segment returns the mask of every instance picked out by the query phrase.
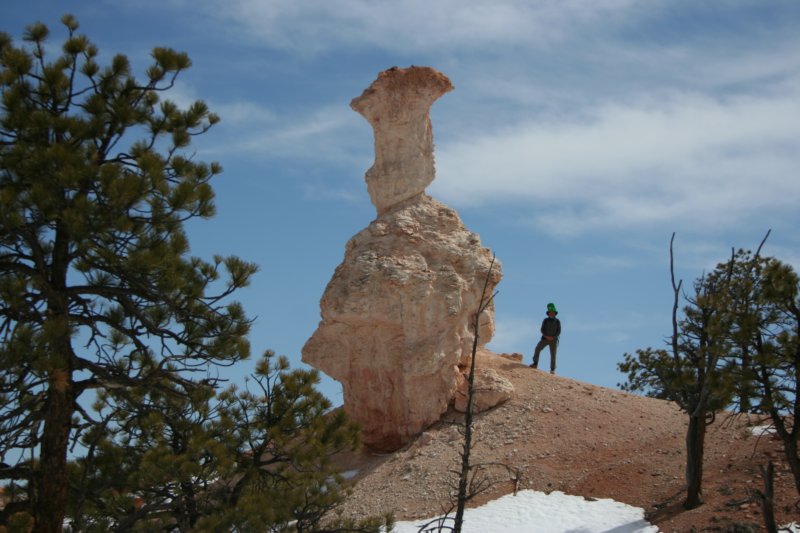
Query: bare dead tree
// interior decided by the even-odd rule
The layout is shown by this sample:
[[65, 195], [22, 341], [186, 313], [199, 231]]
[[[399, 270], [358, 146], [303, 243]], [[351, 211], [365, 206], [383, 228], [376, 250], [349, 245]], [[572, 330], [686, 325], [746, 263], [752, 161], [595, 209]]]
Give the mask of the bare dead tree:
[[520, 470], [507, 464], [499, 462], [473, 462], [472, 451], [477, 441], [474, 429], [474, 395], [482, 389], [475, 386], [475, 371], [477, 351], [479, 344], [479, 332], [481, 315], [491, 304], [497, 293], [487, 294], [492, 272], [495, 266], [495, 256], [493, 256], [489, 269], [486, 274], [479, 304], [472, 323], [473, 340], [467, 378], [467, 399], [463, 423], [459, 429], [463, 437], [463, 446], [460, 456], [460, 469], [450, 471], [457, 476], [458, 483], [453, 487], [456, 497], [450, 506], [442, 509], [442, 515], [419, 526], [418, 533], [461, 532], [467, 503], [474, 498], [499, 483], [489, 475], [489, 471], [504, 470], [513, 485], [513, 493], [517, 493], [522, 477]]
[[[469, 476], [472, 470], [471, 461], [473, 422], [473, 408], [476, 355], [479, 342], [479, 330], [481, 314], [490, 306], [497, 292], [488, 297], [486, 293], [488, 288], [491, 275], [495, 262], [494, 254], [485, 278], [478, 309], [473, 320], [473, 340], [468, 378], [467, 399], [464, 426], [464, 439], [463, 450], [461, 454], [461, 469], [459, 477], [456, 514], [454, 520], [453, 533], [460, 533], [462, 529], [464, 512], [467, 502], [475, 496], [475, 492], [469, 490], [471, 484], [469, 479], [476, 480], [475, 476]], [[472, 488], [481, 488], [477, 485]]]

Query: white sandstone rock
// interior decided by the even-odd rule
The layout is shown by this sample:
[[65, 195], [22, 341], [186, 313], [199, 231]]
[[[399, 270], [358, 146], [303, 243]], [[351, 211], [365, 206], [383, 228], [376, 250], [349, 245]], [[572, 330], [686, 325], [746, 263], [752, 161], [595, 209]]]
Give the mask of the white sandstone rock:
[[[394, 450], [404, 445], [444, 413], [455, 397], [458, 378], [471, 353], [473, 337], [471, 328], [488, 275], [487, 298], [502, 277], [499, 261], [492, 266], [493, 254], [481, 245], [479, 237], [466, 229], [455, 211], [423, 193], [433, 177], [433, 147], [428, 110], [432, 101], [452, 87], [446, 77], [427, 67], [386, 70], [351, 106], [369, 120], [375, 132], [376, 161], [367, 174], [368, 189], [380, 216], [347, 243], [344, 260], [337, 268], [320, 301], [322, 322], [302, 349], [302, 360], [326, 373], [343, 384], [345, 411], [362, 426], [364, 443], [376, 450]], [[494, 332], [494, 310], [491, 305], [480, 317], [479, 346], [489, 342]]]
[[373, 127], [375, 142], [375, 160], [365, 177], [372, 202], [380, 215], [396, 204], [422, 193], [435, 177], [432, 130], [429, 114], [430, 107], [435, 100], [454, 88], [448, 78], [430, 67], [411, 67], [405, 69], [393, 68], [379, 74], [378, 78], [358, 97], [351, 101], [350, 107], [366, 118]]
[[[513, 396], [514, 388], [511, 382], [501, 376], [493, 369], [478, 366], [475, 370], [475, 375], [473, 385], [473, 413], [480, 413], [508, 401]], [[455, 397], [454, 408], [458, 411], [464, 413], [467, 407], [467, 393], [468, 383], [466, 374], [462, 374], [459, 381]]]

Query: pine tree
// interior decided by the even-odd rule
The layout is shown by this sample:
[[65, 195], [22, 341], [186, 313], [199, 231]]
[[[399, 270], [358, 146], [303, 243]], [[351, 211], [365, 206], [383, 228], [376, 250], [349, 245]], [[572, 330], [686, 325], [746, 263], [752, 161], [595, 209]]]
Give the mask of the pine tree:
[[792, 267], [774, 258], [740, 250], [732, 260], [731, 292], [739, 304], [732, 308], [734, 312], [731, 334], [735, 348], [730, 355], [737, 371], [737, 380], [740, 391], [746, 391], [747, 401], [740, 402], [739, 408], [744, 412], [754, 411], [767, 414], [778, 437], [782, 441], [786, 458], [794, 477], [796, 490], [800, 495], [800, 456], [798, 452], [800, 429], [796, 421], [800, 418], [800, 279]]
[[[83, 444], [90, 453], [72, 465], [73, 496], [68, 514], [72, 530], [89, 532], [158, 530], [187, 532], [248, 531], [356, 531], [377, 533], [387, 520], [372, 518], [357, 522], [337, 518], [334, 511], [344, 500], [348, 484], [336, 470], [332, 455], [353, 450], [359, 445], [359, 427], [348, 421], [342, 410], [330, 411], [331, 403], [314, 388], [319, 379], [317, 371], [290, 370], [286, 359], [268, 351], [259, 362], [246, 390], [230, 388], [212, 396], [208, 388], [190, 402], [178, 395], [165, 395], [155, 391], [127, 407], [113, 426], [119, 430], [85, 435]], [[102, 402], [95, 407], [103, 410]]]
[[796, 489], [800, 495], [800, 456], [798, 450], [800, 427], [796, 422], [800, 416], [800, 278], [791, 267], [774, 258], [761, 256], [761, 250], [769, 235], [769, 231], [754, 254], [746, 250], [732, 251], [730, 259], [699, 279], [695, 284], [695, 295], [684, 309], [685, 318], [679, 322], [676, 315], [680, 285], [673, 280], [675, 299], [673, 317], [672, 356], [666, 350], [640, 349], [635, 356], [628, 354], [618, 368], [629, 376], [624, 389], [645, 391], [650, 395], [674, 401], [691, 416], [687, 438], [687, 477], [689, 484], [686, 506], [700, 503], [699, 491], [702, 475], [702, 437], [705, 428], [704, 419], [722, 408], [733, 407], [742, 413], [759, 412], [769, 416], [776, 433], [782, 441], [786, 458], [794, 477]]
[[761, 250], [769, 235], [768, 231], [755, 253], [741, 249], [732, 253], [728, 262], [720, 265], [708, 277], [724, 278], [724, 283], [717, 283], [713, 298], [709, 300], [716, 314], [723, 317], [724, 328], [715, 334], [724, 337], [726, 349], [722, 357], [725, 362], [725, 379], [734, 386], [738, 402], [730, 406], [741, 413], [764, 413], [769, 416], [778, 438], [782, 441], [786, 458], [794, 477], [796, 489], [800, 495], [800, 458], [798, 451], [800, 428], [795, 422], [800, 414], [800, 279], [790, 266], [773, 257], [762, 257]]
[[[60, 532], [68, 500], [67, 452], [71, 443], [126, 424], [122, 411], [145, 402], [197, 402], [214, 380], [201, 381], [209, 364], [232, 364], [248, 356], [247, 334], [250, 324], [240, 305], [227, 297], [247, 284], [256, 267], [235, 257], [216, 257], [210, 262], [191, 256], [183, 223], [195, 217], [208, 218], [215, 214], [210, 179], [221, 171], [220, 165], [200, 162], [185, 154], [193, 136], [205, 133], [218, 119], [200, 100], [183, 109], [161, 96], [191, 64], [187, 55], [167, 48], [155, 48], [143, 82], [134, 77], [127, 57], [116, 54], [105, 68], [97, 64], [98, 49], [78, 31], [78, 23], [69, 14], [61, 19], [68, 33], [57, 58], [46, 58], [48, 28], [39, 22], [26, 28], [23, 46], [16, 46], [8, 35], [0, 34], [0, 371], [0, 479], [10, 480], [15, 499], [2, 512], [0, 523], [30, 517], [36, 531]], [[96, 395], [104, 406], [99, 415], [84, 407]]]
[[714, 420], [716, 412], [728, 406], [734, 396], [734, 380], [726, 356], [731, 351], [730, 334], [732, 323], [731, 314], [727, 311], [730, 306], [729, 290], [731, 275], [730, 264], [721, 264], [713, 271], [695, 280], [693, 295], [686, 297], [687, 303], [683, 309], [684, 317], [679, 321], [678, 312], [682, 281], [675, 281], [673, 255], [674, 233], [670, 245], [670, 257], [671, 277], [674, 297], [672, 316], [673, 330], [670, 340], [670, 350], [648, 348], [637, 350], [636, 355], [624, 354], [624, 361], [618, 365], [620, 371], [628, 375], [628, 382], [621, 385], [624, 390], [643, 391], [651, 396], [675, 402], [689, 417], [686, 438], [687, 459], [686, 468], [687, 495], [683, 505], [690, 509], [703, 504], [702, 492], [703, 462], [706, 428]]
[[766, 328], [756, 340], [759, 349], [755, 372], [760, 401], [760, 409], [769, 414], [778, 436], [783, 443], [785, 455], [792, 471], [797, 492], [800, 496], [800, 399], [800, 277], [791, 266], [772, 259], [763, 270], [764, 287], [762, 298], [774, 308], [776, 320]]

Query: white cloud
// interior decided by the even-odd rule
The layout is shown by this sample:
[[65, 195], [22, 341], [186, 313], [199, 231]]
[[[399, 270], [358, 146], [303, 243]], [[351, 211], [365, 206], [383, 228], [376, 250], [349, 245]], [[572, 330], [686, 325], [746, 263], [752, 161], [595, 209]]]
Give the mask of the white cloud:
[[777, 98], [761, 97], [735, 97], [716, 100], [700, 94], [674, 94], [670, 98], [607, 104], [590, 111], [590, 120], [578, 119], [531, 121], [502, 130], [488, 131], [481, 136], [437, 143], [437, 180], [431, 188], [435, 195], [456, 204], [531, 203], [534, 223], [567, 233], [635, 224], [657, 224], [677, 220], [687, 223], [724, 224], [763, 209], [788, 209], [800, 195], [800, 154], [795, 147], [800, 134], [800, 91]]
[[[475, 0], [373, 2], [361, 0], [279, 2], [275, 0], [207, 0], [196, 5], [199, 13], [212, 14], [219, 27], [249, 47], [280, 48], [296, 59], [298, 71], [315, 67], [314, 54], [336, 66], [336, 53], [377, 51], [416, 56], [442, 69], [455, 83], [458, 91], [434, 107], [438, 178], [430, 189], [434, 195], [456, 205], [530, 205], [525, 224], [565, 235], [623, 228], [654, 227], [682, 230], [688, 227], [719, 228], [750, 222], [754, 214], [786, 212], [800, 193], [800, 153], [795, 148], [800, 130], [800, 56], [797, 38], [781, 27], [749, 25], [745, 37], [726, 25], [747, 9], [730, 7], [720, 13], [722, 22], [684, 33], [674, 17], [688, 8], [674, 9], [669, 2], [566, 0], [561, 2], [501, 0], [489, 4]], [[319, 93], [314, 109], [293, 113], [243, 102], [211, 106], [234, 130], [214, 149], [230, 153], [323, 160], [348, 165], [359, 176], [371, 164], [371, 132], [343, 101], [333, 101]]]
[[636, 0], [606, 0], [602, 3], [591, 0], [567, 0], [560, 2], [531, 2], [523, 0], [499, 0], [489, 3], [477, 0], [442, 0], [435, 2], [424, 0], [400, 0], [393, 2], [373, 2], [366, 0], [343, 0], [331, 2], [260, 0], [227, 0], [200, 4], [216, 17], [226, 17], [252, 38], [278, 47], [306, 53], [340, 46], [369, 45], [388, 50], [412, 51], [434, 48], [479, 50], [490, 44], [542, 45], [557, 42], [573, 31], [597, 21], [610, 25], [615, 17], [627, 15], [630, 7], [642, 3]]
[[255, 102], [241, 101], [233, 101], [215, 104], [212, 110], [221, 117], [222, 121], [235, 126], [250, 125], [256, 127], [263, 127], [266, 125], [274, 123], [277, 118], [275, 112], [268, 108]]
[[[331, 162], [343, 162], [355, 166], [355, 157], [361, 163], [361, 153], [370, 153], [369, 127], [358, 123], [362, 120], [345, 105], [319, 107], [305, 112], [279, 114], [258, 104], [246, 102], [224, 104], [217, 104], [211, 109], [220, 114], [223, 120], [219, 127], [227, 140], [218, 141], [210, 148], [216, 153], [224, 153], [232, 156], [245, 154], [253, 157], [322, 159]], [[364, 157], [365, 169], [372, 163]]]
[[630, 257], [619, 255], [590, 254], [580, 256], [575, 264], [569, 269], [573, 272], [584, 273], [617, 272], [634, 268], [639, 265], [641, 259], [634, 259]]
[[[304, 194], [307, 198], [331, 200], [339, 203], [343, 202], [349, 204], [362, 203], [368, 201], [368, 196], [365, 190], [357, 192], [354, 187], [349, 189], [332, 187], [331, 185], [322, 183], [307, 183], [302, 186]], [[366, 189], [364, 186], [359, 189]]]

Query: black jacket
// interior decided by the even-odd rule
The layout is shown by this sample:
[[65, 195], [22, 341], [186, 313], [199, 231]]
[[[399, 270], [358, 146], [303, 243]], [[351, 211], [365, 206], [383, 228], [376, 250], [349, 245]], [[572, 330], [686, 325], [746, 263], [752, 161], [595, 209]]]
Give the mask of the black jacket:
[[561, 325], [559, 319], [555, 317], [548, 317], [543, 320], [540, 330], [543, 337], [549, 336], [550, 337], [555, 337], [557, 340], [560, 335], [561, 331]]

